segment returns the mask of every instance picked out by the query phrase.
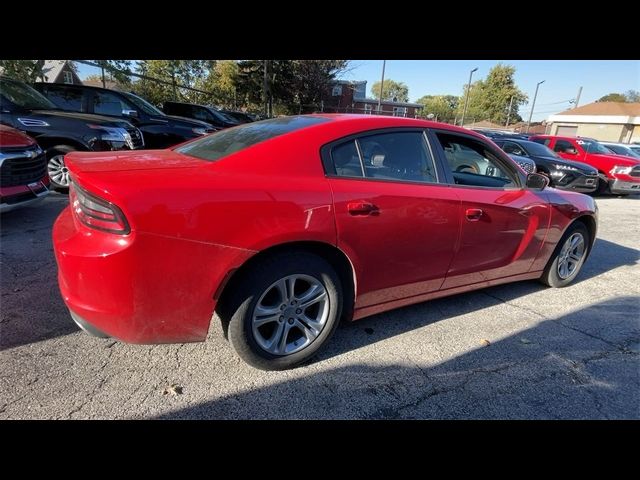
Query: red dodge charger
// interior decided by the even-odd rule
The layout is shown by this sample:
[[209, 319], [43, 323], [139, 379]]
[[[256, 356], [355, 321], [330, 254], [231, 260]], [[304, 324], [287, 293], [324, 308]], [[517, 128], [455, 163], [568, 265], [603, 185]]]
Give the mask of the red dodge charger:
[[597, 226], [597, 206], [587, 195], [548, 188], [546, 176], [527, 174], [491, 141], [468, 130], [434, 122], [394, 117], [319, 114], [286, 117], [241, 125], [164, 150], [66, 154], [66, 164], [71, 172], [70, 204], [57, 219], [53, 233], [60, 289], [74, 321], [87, 332], [138, 344], [204, 341], [215, 310], [234, 349], [246, 362], [260, 369], [286, 369], [305, 362], [325, 344], [342, 318], [351, 320], [435, 298], [512, 281], [539, 279], [548, 286], [563, 287], [575, 279], [594, 243]]

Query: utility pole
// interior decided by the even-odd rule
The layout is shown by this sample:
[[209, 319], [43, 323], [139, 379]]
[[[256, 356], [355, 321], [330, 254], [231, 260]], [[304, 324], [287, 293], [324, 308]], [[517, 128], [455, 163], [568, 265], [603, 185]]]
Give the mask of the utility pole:
[[509, 105], [507, 118], [506, 122], [505, 127], [508, 127], [512, 108], [513, 99], [513, 95], [512, 94]]
[[382, 74], [380, 88], [378, 103], [378, 114], [380, 114], [381, 110], [381, 104], [383, 92], [384, 79], [386, 63], [386, 60], [383, 60]]
[[266, 118], [268, 114], [268, 98], [267, 94], [268, 88], [268, 67], [267, 69], [268, 64], [268, 60], [264, 60], [263, 69], [264, 69], [263, 82], [263, 88], [264, 110], [264, 114]]
[[580, 86], [578, 92], [575, 102], [574, 109], [578, 107], [579, 106], [579, 102], [582, 90], [582, 88], [584, 87]]
[[467, 88], [464, 107], [461, 122], [461, 126], [464, 126], [464, 121], [467, 110], [469, 100], [471, 83], [472, 76], [474, 72], [478, 70], [478, 66], [470, 71], [470, 74]]
[[105, 88], [106, 88], [105, 74], [105, 70], [103, 65], [101, 68], [102, 85], [104, 89]]
[[533, 101], [526, 129], [526, 133], [530, 132], [529, 131], [531, 121], [535, 106], [538, 90], [540, 85], [546, 81], [544, 80], [542, 81], [537, 83]]

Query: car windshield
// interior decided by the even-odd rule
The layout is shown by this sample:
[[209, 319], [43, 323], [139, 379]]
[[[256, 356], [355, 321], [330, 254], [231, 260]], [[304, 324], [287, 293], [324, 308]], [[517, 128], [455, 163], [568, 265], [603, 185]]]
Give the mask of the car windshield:
[[236, 124], [238, 123], [235, 119], [231, 118], [227, 115], [220, 111], [210, 106], [209, 110], [210, 112], [216, 119], [220, 121], [221, 120], [230, 123]]
[[144, 112], [149, 115], [162, 116], [166, 115], [147, 101], [136, 95], [127, 92], [123, 92], [127, 99], [132, 102], [135, 106], [139, 108]]
[[245, 124], [218, 132], [192, 141], [176, 148], [175, 151], [204, 160], [215, 161], [238, 151], [283, 134], [328, 121], [326, 118], [309, 116], [291, 116]]
[[57, 109], [56, 105], [36, 90], [27, 85], [20, 82], [6, 80], [2, 79], [0, 82], [0, 91], [1, 95], [11, 102], [22, 108], [29, 110], [40, 109]]
[[599, 154], [610, 154], [610, 151], [606, 147], [594, 140], [578, 139], [575, 142], [579, 145], [588, 153]]
[[523, 146], [529, 154], [533, 156], [548, 157], [555, 157], [560, 158], [557, 154], [546, 146], [535, 142], [527, 141], [526, 142], [522, 142]]

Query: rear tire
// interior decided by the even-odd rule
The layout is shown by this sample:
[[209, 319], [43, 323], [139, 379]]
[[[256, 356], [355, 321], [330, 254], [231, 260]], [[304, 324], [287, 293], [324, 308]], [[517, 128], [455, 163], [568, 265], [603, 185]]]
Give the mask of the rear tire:
[[591, 243], [589, 232], [583, 223], [578, 221], [573, 223], [567, 230], [558, 244], [551, 258], [550, 258], [540, 279], [541, 282], [551, 287], [560, 288], [567, 286], [574, 280], [580, 271], [588, 253]]
[[261, 370], [282, 370], [295, 367], [311, 359], [327, 342], [335, 330], [341, 316], [343, 297], [340, 279], [332, 266], [321, 257], [304, 251], [294, 251], [274, 254], [251, 268], [232, 286], [233, 290], [219, 312], [223, 322], [228, 321], [228, 338], [233, 348], [242, 359], [250, 365]]
[[76, 150], [76, 148], [65, 145], [57, 145], [46, 150], [47, 168], [52, 188], [59, 191], [66, 192], [68, 191], [70, 180], [69, 174], [63, 157], [68, 153]]

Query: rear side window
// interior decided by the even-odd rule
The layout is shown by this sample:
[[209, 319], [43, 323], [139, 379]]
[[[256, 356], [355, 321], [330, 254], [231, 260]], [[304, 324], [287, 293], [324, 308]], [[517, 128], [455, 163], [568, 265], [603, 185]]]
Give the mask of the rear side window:
[[78, 112], [82, 111], [82, 100], [83, 94], [81, 90], [73, 88], [58, 88], [53, 86], [47, 88], [47, 97], [54, 102], [58, 108], [68, 111], [74, 111]]
[[433, 159], [422, 132], [410, 131], [374, 134], [363, 136], [336, 146], [331, 151], [331, 158], [336, 176], [357, 177], [431, 183], [437, 183]]
[[193, 141], [176, 148], [175, 151], [204, 160], [215, 161], [246, 148], [281, 135], [329, 121], [327, 118], [307, 116], [290, 116], [246, 124], [220, 131]]

